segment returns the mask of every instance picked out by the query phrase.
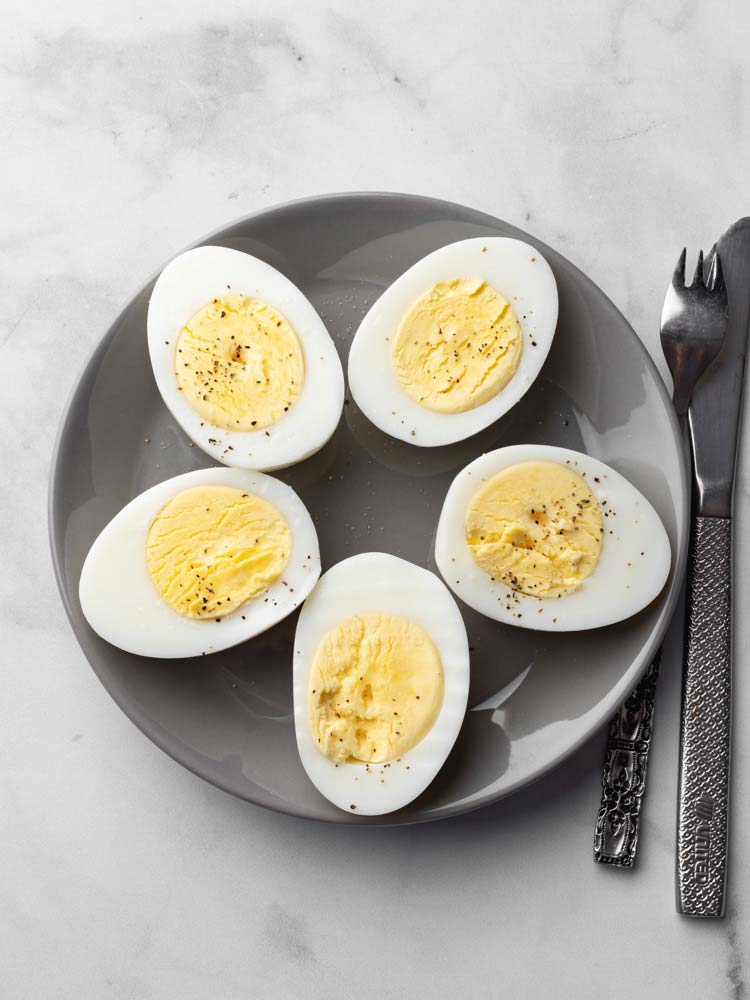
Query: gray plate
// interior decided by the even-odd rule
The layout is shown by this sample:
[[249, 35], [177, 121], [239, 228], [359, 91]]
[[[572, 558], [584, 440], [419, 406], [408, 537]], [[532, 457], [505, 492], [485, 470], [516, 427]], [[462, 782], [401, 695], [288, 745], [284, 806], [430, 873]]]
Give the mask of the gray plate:
[[[512, 443], [543, 442], [583, 450], [616, 467], [652, 501], [667, 526], [675, 555], [673, 575], [662, 596], [640, 615], [614, 627], [580, 634], [536, 633], [495, 623], [462, 606], [472, 649], [470, 709], [456, 747], [435, 782], [415, 803], [384, 821], [402, 823], [446, 817], [486, 804], [531, 782], [564, 758], [605, 721], [634, 684], [657, 647], [674, 605], [686, 550], [687, 490], [675, 418], [657, 371], [629, 324], [598, 288], [562, 256], [525, 233], [477, 211], [446, 202], [396, 194], [350, 194], [316, 198], [277, 207], [234, 223], [202, 240], [244, 250], [270, 262], [301, 287], [324, 318], [345, 364], [350, 339], [364, 313], [387, 285], [418, 258], [449, 242], [480, 235], [514, 236], [531, 242], [547, 257], [559, 285], [560, 313], [556, 339], [541, 376], [521, 402], [495, 425], [469, 441], [439, 449], [420, 449], [382, 435], [349, 403], [333, 440], [317, 455], [279, 475], [299, 492], [318, 526], [324, 568], [357, 552], [382, 549], [434, 570], [432, 550], [435, 525], [448, 484], [460, 468], [483, 451]], [[77, 596], [79, 575], [86, 552], [100, 530], [132, 497], [169, 476], [211, 464], [175, 423], [158, 395], [149, 365], [144, 328], [151, 281], [130, 302], [105, 335], [81, 375], [64, 415], [52, 463], [49, 532], [62, 598], [81, 647], [104, 686], [132, 721], [162, 749], [194, 772], [237, 796], [291, 814], [348, 823], [369, 821], [338, 811], [309, 783], [297, 756], [292, 717], [291, 649], [296, 615], [240, 647], [206, 658], [180, 661], [141, 659], [110, 646], [91, 631], [82, 616]]]

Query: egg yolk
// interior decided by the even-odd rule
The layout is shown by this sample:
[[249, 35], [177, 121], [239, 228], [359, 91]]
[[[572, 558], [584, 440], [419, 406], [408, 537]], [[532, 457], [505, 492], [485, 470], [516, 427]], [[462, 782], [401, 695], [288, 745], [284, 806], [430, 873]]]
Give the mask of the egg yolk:
[[286, 318], [265, 301], [240, 295], [228, 295], [214, 299], [200, 310], [186, 323], [177, 340], [174, 362], [178, 386], [193, 409], [209, 424], [226, 430], [259, 431], [271, 426], [290, 410], [303, 387], [305, 370], [303, 350], [295, 331]]
[[261, 593], [281, 577], [288, 560], [291, 547], [291, 535], [286, 519], [274, 505], [262, 498], [235, 488], [216, 485], [207, 485], [183, 490], [164, 505], [152, 522], [147, 538], [146, 552], [147, 566], [156, 587], [164, 600], [179, 614], [192, 618], [222, 618]]
[[471, 500], [465, 519], [466, 539], [479, 566], [494, 580], [501, 581], [516, 591], [539, 598], [554, 598], [575, 591], [595, 568], [601, 552], [604, 529], [602, 515], [597, 499], [583, 477], [567, 466], [553, 462], [524, 462], [503, 470], [487, 481]]
[[387, 762], [400, 757], [422, 740], [432, 727], [442, 707], [444, 689], [443, 668], [439, 653], [429, 635], [415, 623], [395, 615], [369, 612], [343, 621], [325, 635], [317, 651], [312, 667], [309, 694], [309, 720], [318, 748], [337, 764], [352, 760], [373, 763]]
[[392, 352], [392, 362], [400, 385], [409, 396], [424, 407], [437, 412], [455, 414], [473, 409], [492, 399], [506, 386], [518, 369], [523, 351], [523, 338], [519, 321], [507, 300], [483, 279], [463, 278], [437, 284], [417, 300], [404, 317], [398, 330]]

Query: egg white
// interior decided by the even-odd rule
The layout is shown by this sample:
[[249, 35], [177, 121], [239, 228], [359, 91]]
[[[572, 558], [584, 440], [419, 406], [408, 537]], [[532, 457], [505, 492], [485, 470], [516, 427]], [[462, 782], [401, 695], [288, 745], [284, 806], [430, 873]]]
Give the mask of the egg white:
[[[225, 465], [266, 471], [289, 466], [315, 453], [329, 440], [337, 426], [343, 408], [344, 382], [342, 367], [333, 342], [317, 312], [301, 291], [286, 277], [270, 265], [246, 253], [218, 246], [203, 246], [185, 252], [171, 261], [157, 279], [149, 303], [147, 323], [149, 352], [157, 386], [166, 405], [185, 432], [205, 452]], [[214, 426], [193, 409], [179, 389], [174, 370], [175, 344], [186, 322], [204, 305], [228, 292], [256, 297], [272, 305], [290, 322], [303, 348], [306, 377], [301, 391], [288, 413], [271, 426], [257, 431], [234, 431]]]
[[[301, 610], [295, 638], [293, 678], [294, 715], [297, 744], [303, 767], [318, 790], [336, 806], [355, 815], [376, 815], [391, 812], [408, 804], [429, 785], [445, 761], [455, 741], [464, 718], [469, 688], [469, 652], [465, 627], [457, 605], [445, 586], [434, 574], [397, 557], [382, 553], [363, 553], [340, 562], [324, 574]], [[336, 765], [317, 748], [309, 723], [308, 706], [310, 671], [318, 648], [325, 634], [339, 623], [353, 615], [377, 612], [401, 616], [419, 625], [429, 634], [440, 654], [444, 672], [444, 701], [436, 722], [420, 743], [389, 765], [354, 763]]]
[[[564, 448], [541, 445], [518, 445], [499, 449], [482, 455], [459, 472], [448, 490], [439, 520], [435, 544], [435, 561], [446, 583], [466, 604], [488, 617], [516, 626], [545, 631], [583, 630], [609, 625], [634, 615], [653, 601], [664, 587], [671, 567], [671, 550], [667, 532], [652, 505], [631, 483], [609, 466], [591, 456]], [[476, 562], [465, 536], [465, 518], [470, 502], [483, 483], [502, 470], [527, 461], [550, 461], [568, 465], [584, 477], [599, 503], [603, 514], [604, 537], [600, 556], [595, 568], [578, 590], [558, 598], [541, 599], [517, 593], [500, 581], [493, 581]]]
[[[204, 655], [236, 645], [268, 629], [291, 613], [308, 595], [320, 575], [320, 559], [317, 534], [307, 509], [294, 491], [286, 484], [267, 475], [236, 469], [213, 468], [194, 471], [162, 482], [134, 498], [109, 522], [92, 545], [82, 568], [79, 589], [81, 608], [91, 627], [104, 639], [129, 652], [150, 657], [171, 658]], [[213, 484], [238, 488], [266, 499], [286, 517], [291, 535], [291, 549], [283, 577], [262, 594], [246, 602], [219, 621], [189, 618], [176, 612], [160, 595], [147, 568], [146, 541], [152, 520], [170, 499], [187, 488]]]
[[[353, 398], [372, 423], [388, 434], [418, 446], [431, 447], [449, 444], [471, 436], [497, 420], [523, 396], [538, 375], [551, 347], [558, 317], [558, 296], [555, 278], [548, 263], [534, 247], [515, 239], [495, 237], [469, 239], [448, 245], [424, 257], [396, 279], [374, 304], [362, 321], [352, 342], [348, 363], [348, 379]], [[484, 279], [509, 301], [520, 323], [524, 344], [520, 364], [512, 379], [495, 397], [472, 410], [454, 414], [435, 412], [424, 407], [407, 395], [399, 383], [392, 362], [392, 349], [401, 321], [416, 300], [438, 282], [475, 277]]]

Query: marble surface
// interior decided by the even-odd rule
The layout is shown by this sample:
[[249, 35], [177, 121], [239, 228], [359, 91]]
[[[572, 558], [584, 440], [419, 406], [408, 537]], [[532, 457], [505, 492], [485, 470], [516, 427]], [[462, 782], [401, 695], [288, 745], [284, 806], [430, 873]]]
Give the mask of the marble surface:
[[[136, 731], [103, 691], [74, 642], [53, 583], [46, 533], [46, 478], [58, 417], [81, 363], [129, 293], [179, 247], [232, 217], [286, 199], [333, 190], [384, 189], [420, 192], [466, 202], [536, 233], [587, 271], [616, 302], [658, 359], [657, 326], [666, 279], [681, 245], [708, 247], [723, 227], [750, 210], [747, 190], [750, 9], [744, 3], [701, 5], [694, 0], [593, 4], [300, 2], [200, 4], [192, 0], [117, 5], [6, 0], [0, 46], [0, 98], [5, 125], [2, 257], [2, 501], [0, 507], [2, 682], [0, 689], [0, 997], [17, 998], [391, 997], [742, 998], [750, 996], [750, 810], [749, 639], [747, 619], [738, 625], [731, 896], [725, 922], [688, 922], [674, 913], [673, 880], [679, 662], [678, 630], [670, 636], [659, 698], [639, 866], [630, 873], [599, 868], [590, 859], [603, 733], [537, 785], [479, 814], [433, 826], [406, 830], [342, 829], [296, 821], [238, 802], [179, 768]], [[745, 431], [738, 499], [737, 607], [750, 601], [748, 480], [750, 435]]]

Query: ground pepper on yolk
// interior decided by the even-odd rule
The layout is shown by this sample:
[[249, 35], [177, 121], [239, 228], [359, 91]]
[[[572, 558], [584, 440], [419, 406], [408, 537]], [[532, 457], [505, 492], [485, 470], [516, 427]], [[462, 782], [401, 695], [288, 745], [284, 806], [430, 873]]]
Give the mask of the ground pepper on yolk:
[[477, 563], [494, 580], [501, 581], [515, 591], [538, 598], [555, 598], [577, 590], [595, 567], [601, 552], [604, 531], [602, 515], [597, 499], [583, 477], [569, 467], [553, 462], [524, 462], [503, 470], [489, 479], [473, 497], [466, 514], [465, 527], [466, 540]]
[[262, 498], [235, 488], [216, 485], [206, 485], [185, 490], [173, 497], [154, 518], [147, 536], [146, 560], [153, 582], [164, 600], [178, 613], [187, 617], [220, 619], [261, 593], [278, 580], [286, 567], [291, 549], [291, 533], [285, 517], [274, 505]]
[[338, 764], [352, 760], [370, 763], [382, 763], [397, 759], [422, 740], [432, 727], [441, 709], [444, 692], [443, 668], [438, 650], [429, 635], [418, 625], [399, 616], [382, 613], [370, 613], [354, 616], [339, 623], [325, 635], [316, 653], [311, 670], [308, 707], [310, 724], [314, 739], [321, 752]]
[[296, 332], [285, 317], [266, 302], [242, 295], [225, 295], [212, 301], [202, 308], [186, 323], [177, 340], [174, 358], [175, 373], [178, 385], [188, 403], [205, 421], [224, 430], [257, 431], [270, 427], [290, 410], [303, 387], [305, 375], [304, 353]]
[[507, 300], [487, 282], [478, 278], [462, 278], [436, 284], [414, 303], [401, 322], [392, 348], [392, 361], [397, 378], [404, 391], [419, 404], [433, 411], [454, 414], [474, 409], [495, 397], [508, 383], [517, 371], [523, 351], [523, 337], [519, 321]]

